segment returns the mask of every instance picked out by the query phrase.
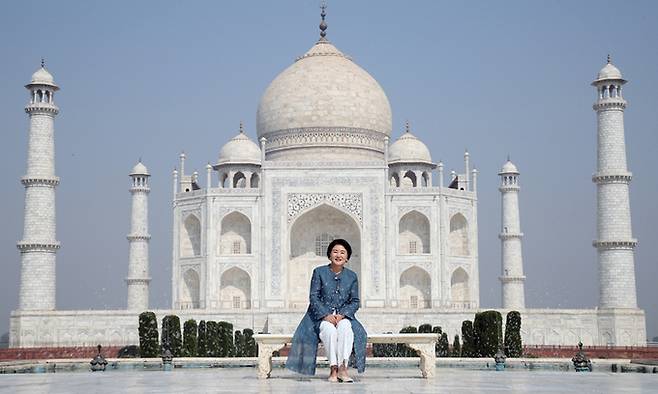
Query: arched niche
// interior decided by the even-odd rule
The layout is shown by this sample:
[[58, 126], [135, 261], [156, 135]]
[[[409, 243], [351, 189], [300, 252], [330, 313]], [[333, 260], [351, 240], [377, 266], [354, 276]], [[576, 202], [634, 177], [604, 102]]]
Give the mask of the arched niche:
[[247, 184], [247, 181], [245, 176], [242, 172], [238, 172], [234, 174], [233, 179], [233, 188], [246, 188]]
[[401, 186], [404, 187], [416, 187], [417, 185], [417, 179], [416, 175], [413, 171], [409, 170], [410, 171], [406, 171], [406, 172], [401, 180]]
[[428, 218], [420, 212], [414, 210], [409, 212], [402, 216], [399, 223], [399, 254], [423, 254], [430, 253], [430, 224]]
[[251, 223], [248, 217], [240, 212], [235, 211], [226, 215], [221, 222], [221, 229], [219, 246], [220, 246], [219, 254], [223, 255], [236, 254], [251, 254]]
[[399, 295], [400, 299], [399, 302], [402, 308], [415, 309], [423, 309], [431, 307], [431, 279], [428, 273], [424, 269], [414, 266], [407, 269], [400, 275], [399, 286]]
[[181, 257], [193, 257], [201, 255], [201, 227], [199, 219], [194, 214], [190, 214], [185, 218], [180, 234], [180, 253]]
[[466, 303], [470, 302], [469, 276], [463, 268], [459, 267], [452, 272], [451, 279], [451, 300], [453, 303], [464, 307]]
[[457, 213], [450, 218], [450, 230], [448, 242], [449, 246], [450, 255], [457, 256], [466, 256], [470, 255], [469, 246], [469, 238], [468, 223], [465, 217], [461, 213]]
[[393, 187], [400, 187], [400, 179], [397, 173], [393, 173], [391, 176], [390, 181], [390, 186]]
[[180, 290], [180, 297], [179, 301], [180, 305], [180, 309], [195, 309], [200, 307], [200, 283], [199, 274], [195, 270], [190, 268], [184, 272]]
[[260, 179], [258, 174], [257, 173], [253, 173], [251, 176], [250, 183], [250, 188], [257, 188], [259, 187]]
[[360, 278], [361, 266], [360, 256], [361, 252], [361, 240], [359, 224], [350, 215], [332, 206], [326, 204], [322, 204], [302, 214], [290, 226], [290, 253], [287, 271], [287, 291], [288, 307], [293, 308], [305, 308], [308, 304], [308, 293], [311, 275], [314, 268], [320, 265], [329, 264], [326, 255], [326, 247], [334, 238], [342, 238], [348, 241], [352, 248], [352, 255], [349, 260], [347, 267], [357, 273]]
[[232, 267], [224, 272], [221, 276], [220, 283], [220, 302], [222, 308], [231, 309], [251, 309], [251, 280], [249, 274], [243, 270], [237, 267]]

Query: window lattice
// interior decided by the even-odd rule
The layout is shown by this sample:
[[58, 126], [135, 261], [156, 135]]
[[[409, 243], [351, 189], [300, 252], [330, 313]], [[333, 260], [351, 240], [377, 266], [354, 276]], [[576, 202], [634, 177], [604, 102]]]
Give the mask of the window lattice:
[[239, 241], [234, 241], [232, 245], [232, 254], [240, 254], [241, 252], [241, 242]]
[[318, 256], [324, 256], [326, 255], [326, 251], [329, 245], [333, 239], [333, 237], [328, 234], [324, 233], [322, 234], [317, 236], [315, 242], [315, 254]]
[[412, 254], [418, 254], [417, 241], [413, 240], [415, 241], [409, 241], [409, 253]]
[[233, 296], [233, 302], [232, 300], [233, 305], [233, 309], [241, 309], [241, 297], [239, 296]]

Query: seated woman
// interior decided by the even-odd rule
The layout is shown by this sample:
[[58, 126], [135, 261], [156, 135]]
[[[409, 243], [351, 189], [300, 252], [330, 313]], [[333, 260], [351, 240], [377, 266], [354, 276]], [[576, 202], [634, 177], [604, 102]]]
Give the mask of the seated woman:
[[365, 370], [366, 331], [354, 316], [360, 305], [357, 273], [345, 267], [352, 253], [350, 244], [342, 239], [337, 239], [328, 244], [327, 255], [331, 264], [315, 268], [311, 280], [308, 309], [295, 332], [286, 366], [289, 370], [308, 375], [315, 375], [318, 342], [321, 340], [325, 348], [331, 369], [328, 381], [353, 382], [346, 370], [353, 350], [355, 365], [359, 374]]

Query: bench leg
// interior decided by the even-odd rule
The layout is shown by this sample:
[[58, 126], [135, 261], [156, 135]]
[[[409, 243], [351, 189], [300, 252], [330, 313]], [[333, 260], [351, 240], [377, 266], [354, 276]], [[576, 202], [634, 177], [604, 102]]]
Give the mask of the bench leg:
[[423, 378], [431, 378], [435, 376], [436, 363], [435, 346], [434, 344], [416, 344], [410, 343], [409, 346], [416, 351], [420, 358], [420, 368]]
[[284, 344], [273, 345], [271, 344], [258, 344], [258, 379], [264, 379], [269, 378], [272, 368], [272, 353], [275, 351], [280, 349], [286, 345]]

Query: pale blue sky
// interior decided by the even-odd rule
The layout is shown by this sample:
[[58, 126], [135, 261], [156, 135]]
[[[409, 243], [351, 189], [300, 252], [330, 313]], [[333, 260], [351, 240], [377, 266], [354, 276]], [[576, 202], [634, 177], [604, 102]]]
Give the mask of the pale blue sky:
[[[479, 221], [481, 304], [484, 308], [500, 306], [500, 240], [500, 201], [497, 172], [509, 153], [522, 173], [521, 209], [528, 307], [594, 307], [598, 302], [597, 256], [591, 242], [595, 237], [595, 186], [591, 181], [596, 155], [596, 119], [591, 107], [596, 94], [590, 84], [609, 52], [627, 80], [626, 140], [629, 166], [634, 175], [631, 190], [634, 235], [639, 239], [636, 256], [639, 305], [647, 312], [648, 337], [658, 336], [658, 231], [658, 175], [658, 104], [657, 2], [647, 1], [468, 1], [330, 1], [328, 5], [328, 38], [376, 78], [389, 96], [394, 116], [394, 137], [399, 136], [408, 118], [413, 132], [428, 145], [435, 161], [443, 160], [447, 169], [462, 169], [464, 148], [479, 171]], [[14, 244], [22, 237], [24, 191], [19, 179], [25, 172], [28, 120], [22, 109], [29, 98], [24, 86], [43, 58], [62, 89], [55, 98], [62, 111], [56, 120], [57, 174], [62, 180], [57, 192], [58, 238], [63, 246], [58, 254], [57, 306], [61, 309], [119, 308], [125, 306], [130, 198], [128, 173], [140, 156], [151, 171], [151, 305], [164, 308], [170, 304], [171, 252], [171, 172], [182, 149], [188, 154], [188, 169], [202, 170], [208, 161], [215, 163], [220, 147], [236, 133], [241, 119], [249, 136], [255, 137], [255, 114], [260, 95], [275, 76], [312, 45], [318, 37], [319, 1], [304, 1], [231, 2], [115, 1], [6, 2], [0, 14], [0, 119], [4, 141], [0, 162], [5, 186], [0, 189], [0, 213], [4, 221], [0, 234], [0, 333], [8, 330], [9, 312], [17, 307], [21, 257]]]

